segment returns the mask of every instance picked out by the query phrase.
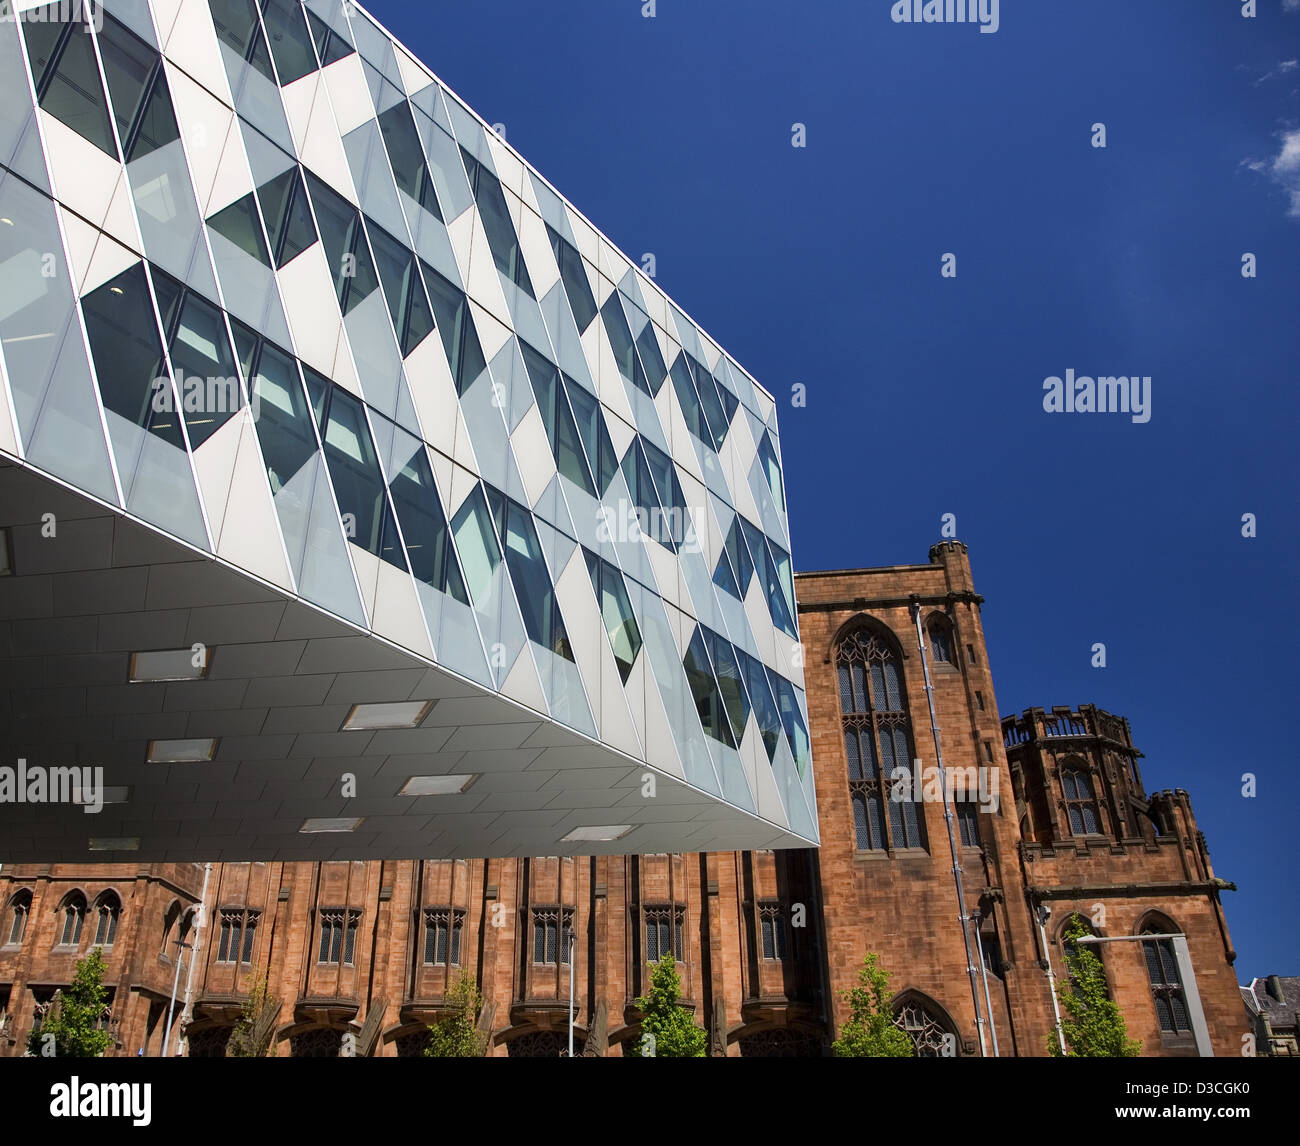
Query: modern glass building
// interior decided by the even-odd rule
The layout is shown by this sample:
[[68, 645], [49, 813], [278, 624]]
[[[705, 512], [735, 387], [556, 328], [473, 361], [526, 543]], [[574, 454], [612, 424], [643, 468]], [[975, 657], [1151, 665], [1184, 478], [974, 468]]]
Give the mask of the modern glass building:
[[15, 781], [0, 808], [0, 858], [10, 860], [423, 858], [800, 846], [818, 840], [774, 400], [492, 130], [361, 9], [332, 0], [116, 0], [38, 5], [16, 0], [0, 22], [0, 512], [3, 538], [0, 766], [103, 768], [102, 811], [49, 799]]

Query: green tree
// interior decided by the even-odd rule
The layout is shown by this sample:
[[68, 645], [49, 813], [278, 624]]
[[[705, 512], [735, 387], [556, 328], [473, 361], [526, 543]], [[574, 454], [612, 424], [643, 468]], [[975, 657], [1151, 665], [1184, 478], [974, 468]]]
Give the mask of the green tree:
[[266, 972], [252, 973], [244, 987], [248, 994], [227, 1044], [226, 1057], [266, 1057], [270, 1046], [274, 1023], [280, 1009], [279, 1002], [269, 991]]
[[888, 987], [891, 974], [879, 966], [879, 957], [875, 952], [868, 952], [859, 970], [859, 986], [840, 992], [850, 1005], [850, 1019], [841, 1027], [840, 1036], [833, 1044], [833, 1054], [838, 1057], [915, 1057], [915, 1047], [910, 1037], [894, 1024]]
[[1104, 971], [1100, 960], [1088, 946], [1074, 941], [1091, 933], [1077, 912], [1070, 919], [1063, 934], [1067, 976], [1057, 989], [1060, 1003], [1066, 1015], [1061, 1025], [1067, 1047], [1062, 1048], [1054, 1030], [1048, 1040], [1049, 1053], [1055, 1057], [1137, 1057], [1142, 1049], [1140, 1041], [1128, 1038], [1123, 1014], [1108, 996]]
[[[681, 986], [673, 954], [667, 951], [653, 967], [650, 994], [636, 999], [636, 1006], [642, 1012], [641, 1037], [634, 1043], [625, 1044], [624, 1053], [630, 1057], [706, 1057], [708, 1034], [695, 1025], [689, 1010], [679, 1005]], [[653, 1045], [645, 1038], [652, 1035]]]
[[33, 1030], [28, 1042], [28, 1050], [35, 1055], [46, 1055], [49, 1044], [46, 1036], [54, 1036], [54, 1053], [56, 1057], [86, 1058], [101, 1056], [112, 1043], [111, 1034], [99, 1026], [105, 1011], [109, 990], [102, 985], [104, 962], [101, 948], [95, 947], [85, 958], [78, 960], [72, 984], [61, 992], [39, 1030]]
[[425, 1057], [481, 1057], [485, 1051], [485, 1036], [478, 1030], [477, 1022], [483, 998], [472, 975], [463, 972], [448, 989], [446, 996], [449, 1013], [430, 1026], [428, 1039], [424, 1053]]

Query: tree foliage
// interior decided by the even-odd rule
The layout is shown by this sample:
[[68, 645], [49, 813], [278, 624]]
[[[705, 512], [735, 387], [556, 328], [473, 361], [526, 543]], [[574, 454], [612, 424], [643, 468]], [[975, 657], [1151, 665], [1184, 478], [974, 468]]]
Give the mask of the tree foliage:
[[894, 1023], [889, 991], [890, 973], [879, 966], [879, 957], [875, 952], [868, 952], [859, 970], [859, 985], [840, 993], [849, 1002], [850, 1016], [832, 1047], [835, 1057], [915, 1057], [915, 1047], [910, 1037]]
[[272, 1026], [267, 1020], [268, 1013], [277, 1009], [277, 1000], [269, 993], [267, 974], [259, 971], [251, 974], [245, 988], [248, 994], [227, 1044], [226, 1057], [266, 1057], [271, 1042]]
[[1115, 1002], [1108, 997], [1104, 969], [1098, 956], [1086, 945], [1074, 941], [1091, 933], [1077, 912], [1071, 918], [1064, 930], [1066, 975], [1058, 988], [1058, 996], [1064, 1015], [1061, 1025], [1067, 1047], [1062, 1048], [1054, 1030], [1048, 1040], [1049, 1053], [1055, 1057], [1137, 1057], [1142, 1049], [1140, 1041], [1129, 1038], [1122, 1013]]
[[485, 1051], [485, 1037], [479, 1030], [477, 1024], [483, 997], [476, 984], [474, 976], [463, 972], [448, 989], [446, 996], [449, 1013], [430, 1026], [428, 1039], [424, 1052], [425, 1057], [482, 1057]]
[[53, 1035], [54, 1056], [58, 1057], [87, 1058], [101, 1056], [112, 1043], [111, 1034], [99, 1026], [105, 1011], [109, 991], [101, 984], [105, 965], [101, 949], [95, 946], [85, 958], [78, 960], [72, 984], [60, 992], [39, 1030], [34, 1030], [29, 1038], [28, 1049], [33, 1055], [47, 1055], [49, 1046], [47, 1036]]
[[695, 1025], [690, 1011], [678, 1003], [681, 987], [674, 956], [671, 952], [666, 952], [653, 966], [650, 993], [636, 1000], [636, 1006], [642, 1012], [641, 1037], [634, 1043], [625, 1044], [624, 1053], [629, 1057], [706, 1057], [708, 1037], [706, 1032]]

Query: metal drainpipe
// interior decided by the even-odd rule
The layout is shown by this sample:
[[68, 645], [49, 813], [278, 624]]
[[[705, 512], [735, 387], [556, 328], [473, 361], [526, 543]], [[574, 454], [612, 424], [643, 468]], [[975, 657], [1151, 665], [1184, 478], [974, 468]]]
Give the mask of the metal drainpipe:
[[946, 775], [942, 759], [933, 692], [920, 617], [920, 602], [913, 598], [911, 606], [916, 631], [929, 713], [944, 811], [944, 817], [953, 864], [953, 872], [971, 992], [979, 1040], [981, 1058], [987, 1056], [984, 1022], [979, 999], [979, 988], [969, 932], [960, 861], [953, 828], [954, 813], [949, 809]]
[[982, 916], [977, 912], [972, 914], [972, 922], [975, 932], [977, 950], [979, 957], [980, 974], [982, 982], [989, 1028], [992, 1045], [993, 1057], [1000, 1057], [996, 1032], [996, 1027], [993, 1019], [991, 999], [986, 962], [984, 957], [982, 936], [980, 926]]
[[[187, 982], [185, 994], [185, 1003], [182, 1013], [181, 1022], [178, 1026], [178, 1051], [182, 1040], [180, 1033], [192, 1018], [193, 1010], [193, 997], [192, 993], [194, 972], [200, 949], [200, 937], [207, 914], [206, 898], [212, 865], [208, 862], [205, 866], [205, 874], [198, 915], [194, 932], [192, 954], [187, 974]], [[167, 1053], [164, 1047], [164, 1058]]]
[[1059, 1005], [1044, 922], [1047, 914], [1046, 906], [1040, 902], [1034, 906], [1035, 919], [1037, 923], [1046, 971], [1052, 1000], [1058, 1044], [1063, 1054], [1066, 1050]]

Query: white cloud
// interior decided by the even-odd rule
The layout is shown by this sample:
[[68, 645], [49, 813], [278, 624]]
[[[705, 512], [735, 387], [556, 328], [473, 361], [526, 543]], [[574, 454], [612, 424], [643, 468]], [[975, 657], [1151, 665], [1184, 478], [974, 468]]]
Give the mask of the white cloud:
[[[1273, 178], [1283, 189], [1289, 197], [1290, 203], [1288, 215], [1294, 218], [1300, 218], [1300, 128], [1282, 134], [1282, 145], [1280, 151], [1273, 160], [1269, 170]], [[1296, 7], [1300, 8], [1300, 0], [1295, 0]]]
[[1300, 11], [1300, 0], [1283, 0], [1282, 6], [1284, 11]]
[[[1293, 59], [1281, 61], [1273, 68], [1265, 72], [1254, 81], [1254, 86], [1258, 87], [1273, 77], [1286, 74], [1300, 67], [1300, 60]], [[1300, 0], [1296, 0], [1296, 4], [1300, 5]]]

